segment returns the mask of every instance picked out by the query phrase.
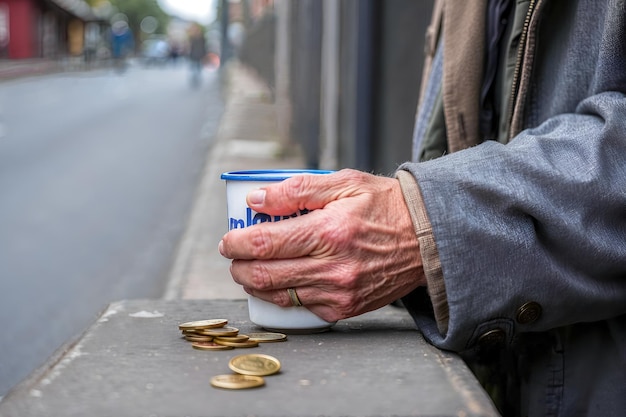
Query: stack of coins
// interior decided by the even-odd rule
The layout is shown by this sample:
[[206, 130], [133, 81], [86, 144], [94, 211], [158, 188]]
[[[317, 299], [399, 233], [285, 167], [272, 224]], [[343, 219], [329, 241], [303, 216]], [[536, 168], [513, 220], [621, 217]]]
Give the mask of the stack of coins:
[[214, 376], [211, 380], [211, 385], [218, 388], [233, 389], [242, 389], [259, 387], [265, 384], [264, 376], [272, 375], [280, 371], [281, 365], [278, 359], [269, 355], [259, 354], [249, 354], [233, 357], [229, 362], [229, 368], [236, 373], [228, 374]]
[[239, 334], [239, 329], [227, 325], [228, 319], [210, 319], [208, 320], [193, 321], [179, 324], [179, 328], [182, 332], [183, 338], [191, 342], [192, 348], [200, 350], [228, 350], [236, 348], [246, 348], [257, 347], [259, 343], [285, 341], [287, 336], [280, 333], [252, 333], [249, 335]]
[[[258, 347], [259, 343], [280, 342], [287, 340], [287, 336], [281, 333], [265, 332], [258, 332], [247, 334], [239, 334], [239, 329], [227, 325], [228, 319], [209, 319], [207, 320], [193, 321], [179, 324], [179, 328], [182, 332], [183, 338], [191, 342], [192, 348], [200, 350], [228, 350], [236, 348]], [[213, 387], [228, 389], [243, 389], [259, 387], [265, 384], [264, 377], [279, 372], [281, 365], [278, 359], [268, 355], [260, 354], [248, 354], [234, 357], [229, 361], [229, 367], [234, 373], [214, 376], [210, 382]]]

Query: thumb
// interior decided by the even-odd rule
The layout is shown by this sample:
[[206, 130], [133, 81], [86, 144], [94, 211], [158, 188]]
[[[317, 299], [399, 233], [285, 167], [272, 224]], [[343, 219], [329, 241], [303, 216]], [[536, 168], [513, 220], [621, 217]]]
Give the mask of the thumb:
[[247, 203], [250, 208], [258, 212], [277, 215], [289, 215], [297, 211], [321, 209], [331, 202], [343, 197], [351, 195], [359, 190], [358, 183], [363, 182], [359, 177], [363, 174], [358, 171], [346, 169], [334, 173], [321, 175], [315, 174], [298, 175], [288, 178], [281, 182], [273, 184], [251, 191], [247, 196]]

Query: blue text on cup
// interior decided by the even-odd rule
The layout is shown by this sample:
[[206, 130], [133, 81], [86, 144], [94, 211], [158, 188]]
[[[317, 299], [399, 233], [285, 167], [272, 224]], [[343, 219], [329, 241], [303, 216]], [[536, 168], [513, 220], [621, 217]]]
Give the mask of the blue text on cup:
[[229, 230], [248, 227], [254, 225], [258, 223], [269, 222], [275, 222], [299, 216], [305, 214], [309, 213], [309, 210], [305, 209], [292, 214], [287, 216], [271, 216], [267, 214], [261, 213], [255, 213], [253, 216], [253, 212], [250, 208], [246, 208], [246, 219], [229, 218]]

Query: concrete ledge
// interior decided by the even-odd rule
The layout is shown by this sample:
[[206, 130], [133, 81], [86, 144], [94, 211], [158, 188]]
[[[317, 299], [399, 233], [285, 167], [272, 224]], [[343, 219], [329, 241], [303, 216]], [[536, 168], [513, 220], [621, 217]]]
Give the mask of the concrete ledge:
[[[9, 393], [0, 404], [0, 416], [170, 416], [498, 416], [490, 400], [461, 360], [455, 355], [440, 351], [424, 341], [405, 311], [391, 306], [340, 322], [329, 332], [311, 335], [290, 335], [286, 342], [262, 344], [257, 348], [213, 352], [194, 350], [180, 335], [178, 323], [209, 318], [226, 318], [243, 333], [258, 330], [248, 319], [246, 300], [193, 300], [179, 301], [131, 300], [113, 303], [81, 338], [59, 358]], [[281, 373], [266, 378], [266, 386], [237, 392], [212, 388], [208, 382], [212, 376], [229, 373], [228, 362], [233, 356], [251, 352], [271, 354], [282, 362]]]

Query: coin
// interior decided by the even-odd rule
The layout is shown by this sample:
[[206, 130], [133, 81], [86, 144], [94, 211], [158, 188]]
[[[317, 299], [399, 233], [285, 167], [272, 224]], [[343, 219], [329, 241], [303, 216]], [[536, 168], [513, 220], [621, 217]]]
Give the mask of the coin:
[[213, 336], [193, 335], [185, 335], [183, 336], [187, 341], [196, 342], [210, 342], [213, 340]]
[[257, 341], [261, 343], [286, 341], [287, 337], [286, 335], [281, 333], [265, 332], [259, 332], [257, 333], [248, 333], [249, 340], [253, 340]]
[[240, 330], [236, 328], [232, 327], [225, 326], [227, 327], [216, 328], [212, 328], [202, 329], [199, 333], [203, 335], [215, 336], [217, 337], [232, 336], [236, 336]]
[[214, 342], [192, 342], [191, 344], [194, 349], [203, 350], [226, 350], [233, 349], [233, 347], [218, 344]]
[[221, 340], [226, 341], [237, 342], [241, 342], [249, 340], [249, 336], [248, 335], [238, 334], [239, 335], [231, 336], [219, 336], [215, 338]]
[[212, 386], [220, 388], [231, 389], [243, 389], [259, 387], [264, 385], [265, 381], [261, 376], [256, 376], [236, 374], [227, 374], [223, 375], [218, 375], [213, 377], [210, 382]]
[[251, 341], [247, 340], [241, 341], [229, 341], [225, 340], [222, 338], [216, 338], [215, 337], [214, 342], [221, 345], [234, 347], [237, 348], [247, 348], [256, 347], [260, 344], [256, 341]]
[[264, 376], [275, 374], [280, 370], [281, 364], [277, 359], [269, 355], [261, 354], [247, 354], [233, 357], [229, 362], [229, 368], [235, 372], [243, 375]]
[[211, 319], [207, 320], [193, 321], [179, 324], [179, 329], [181, 330], [198, 329], [202, 329], [217, 328], [225, 326], [229, 321], [225, 319]]

